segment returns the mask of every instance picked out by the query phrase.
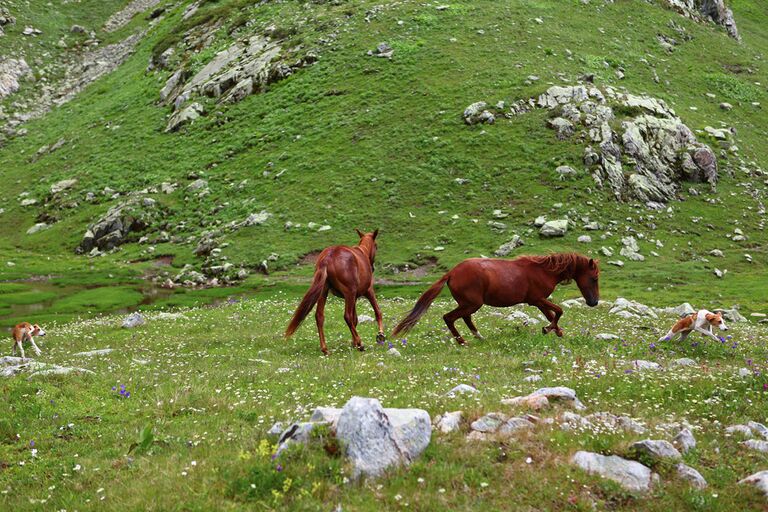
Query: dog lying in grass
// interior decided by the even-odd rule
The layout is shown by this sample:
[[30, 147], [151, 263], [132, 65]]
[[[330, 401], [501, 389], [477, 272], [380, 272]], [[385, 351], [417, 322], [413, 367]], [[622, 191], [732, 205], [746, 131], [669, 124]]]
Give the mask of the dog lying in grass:
[[719, 341], [719, 338], [712, 331], [716, 327], [727, 332], [728, 328], [723, 320], [721, 312], [715, 313], [703, 309], [686, 316], [677, 321], [667, 333], [657, 341], [669, 341], [680, 332], [680, 341], [684, 341], [691, 332], [695, 331]]
[[23, 345], [23, 341], [29, 341], [31, 344], [36, 355], [39, 356], [41, 352], [34, 340], [33, 336], [45, 336], [45, 332], [39, 325], [35, 324], [33, 325], [27, 322], [22, 322], [14, 327], [12, 330], [12, 336], [14, 341], [13, 346], [13, 354], [15, 357], [18, 348], [21, 354], [21, 358], [24, 359], [25, 355]]

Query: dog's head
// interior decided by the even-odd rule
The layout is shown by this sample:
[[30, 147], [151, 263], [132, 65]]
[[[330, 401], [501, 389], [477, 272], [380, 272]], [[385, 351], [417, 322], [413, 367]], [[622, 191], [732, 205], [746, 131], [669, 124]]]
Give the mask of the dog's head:
[[33, 336], [44, 336], [47, 334], [46, 333], [38, 324], [34, 324], [31, 331], [30, 335]]
[[722, 312], [715, 313], [708, 313], [705, 317], [707, 321], [712, 327], [716, 327], [722, 330], [728, 330], [728, 328], [723, 320], [722, 316]]

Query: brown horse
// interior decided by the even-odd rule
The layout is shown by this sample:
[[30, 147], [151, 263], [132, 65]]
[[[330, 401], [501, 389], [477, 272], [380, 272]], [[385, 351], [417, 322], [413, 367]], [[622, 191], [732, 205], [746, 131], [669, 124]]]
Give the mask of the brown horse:
[[356, 307], [356, 300], [362, 296], [366, 297], [373, 307], [379, 331], [377, 341], [383, 341], [385, 337], [383, 330], [382, 315], [374, 293], [373, 284], [374, 261], [377, 249], [376, 239], [379, 229], [371, 233], [363, 233], [357, 230], [360, 240], [356, 247], [340, 246], [329, 247], [322, 251], [318, 258], [312, 284], [302, 300], [285, 332], [285, 338], [290, 337], [317, 303], [315, 315], [322, 352], [327, 355], [328, 351], [323, 328], [325, 303], [329, 292], [345, 299], [345, 310], [344, 317], [352, 335], [352, 345], [361, 351], [365, 350], [356, 329], [358, 322]]
[[458, 343], [462, 345], [467, 343], [453, 324], [461, 317], [474, 336], [482, 339], [470, 316], [485, 304], [497, 307], [505, 307], [523, 303], [538, 307], [551, 323], [542, 329], [544, 335], [554, 330], [559, 337], [564, 333], [557, 324], [564, 310], [547, 299], [559, 283], [565, 283], [575, 280], [588, 305], [597, 306], [599, 299], [599, 270], [598, 261], [573, 253], [560, 253], [544, 256], [524, 256], [511, 260], [476, 258], [464, 260], [447, 273], [421, 296], [412, 310], [393, 331], [393, 336], [409, 331], [425, 313], [446, 283], [459, 306], [442, 317]]

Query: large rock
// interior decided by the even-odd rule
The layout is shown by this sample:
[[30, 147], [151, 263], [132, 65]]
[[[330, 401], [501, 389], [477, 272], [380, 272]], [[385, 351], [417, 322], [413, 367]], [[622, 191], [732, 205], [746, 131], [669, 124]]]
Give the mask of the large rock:
[[483, 123], [488, 124], [493, 124], [495, 120], [495, 115], [486, 109], [487, 105], [486, 103], [481, 101], [482, 102], [477, 102], [470, 105], [463, 111], [463, 118], [466, 124], [471, 125], [479, 124]]
[[134, 238], [138, 239], [138, 234], [144, 231], [162, 218], [162, 213], [155, 202], [147, 203], [140, 196], [135, 196], [109, 209], [103, 216], [89, 226], [75, 252], [82, 254], [90, 252], [94, 248], [104, 251], [109, 250], [128, 242]]
[[336, 437], [342, 444], [346, 455], [353, 465], [353, 473], [355, 477], [366, 476], [375, 477], [380, 476], [390, 467], [409, 463], [417, 457], [429, 444], [431, 437], [431, 425], [428, 412], [417, 409], [396, 409], [386, 412], [377, 399], [357, 397], [353, 397], [344, 407], [338, 421], [336, 429]]
[[629, 491], [644, 492], [650, 490], [653, 481], [651, 469], [637, 462], [624, 459], [618, 456], [605, 456], [600, 454], [583, 451], [579, 451], [571, 458], [571, 463], [592, 474], [596, 474], [616, 482]]
[[542, 396], [547, 398], [548, 402], [559, 401], [567, 404], [578, 410], [582, 410], [586, 408], [577, 396], [574, 389], [562, 386], [557, 387], [547, 387], [538, 389], [529, 395], [529, 399], [531, 397]]
[[443, 433], [449, 433], [457, 431], [460, 429], [463, 413], [462, 411], [456, 411], [452, 412], [447, 412], [437, 417], [435, 421], [435, 425], [438, 430]]
[[685, 453], [692, 449], [696, 447], [696, 440], [693, 434], [689, 429], [685, 428], [680, 431], [675, 437], [672, 442], [681, 452]]
[[77, 183], [77, 179], [66, 179], [60, 181], [56, 183], [51, 186], [51, 194], [57, 194], [62, 192], [72, 187]]
[[178, 130], [184, 126], [190, 124], [201, 116], [205, 111], [204, 106], [197, 102], [194, 102], [175, 113], [171, 116], [166, 127], [166, 132], [173, 132]]

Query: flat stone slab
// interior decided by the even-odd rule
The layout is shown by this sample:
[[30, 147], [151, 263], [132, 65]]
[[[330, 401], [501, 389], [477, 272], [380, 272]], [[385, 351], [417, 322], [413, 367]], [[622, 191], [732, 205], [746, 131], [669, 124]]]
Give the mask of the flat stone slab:
[[616, 456], [606, 456], [591, 452], [579, 451], [571, 458], [571, 463], [591, 474], [596, 474], [613, 481], [630, 491], [641, 492], [647, 492], [652, 487], [652, 473], [650, 469], [642, 464]]

